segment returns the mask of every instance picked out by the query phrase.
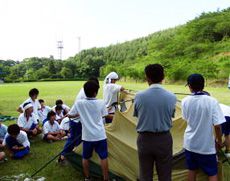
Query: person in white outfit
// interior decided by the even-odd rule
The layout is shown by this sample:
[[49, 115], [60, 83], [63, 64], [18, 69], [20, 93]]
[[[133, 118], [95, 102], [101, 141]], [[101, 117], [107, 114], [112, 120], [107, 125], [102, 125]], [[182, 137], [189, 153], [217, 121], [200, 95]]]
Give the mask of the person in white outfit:
[[118, 93], [125, 90], [121, 85], [116, 84], [117, 80], [119, 80], [119, 77], [117, 73], [115, 72], [110, 72], [106, 77], [104, 80], [103, 91], [103, 100], [105, 101], [108, 112], [111, 116], [105, 120], [107, 124], [108, 123], [111, 123], [112, 121], [113, 116], [112, 115], [114, 114], [117, 107], [118, 101]]

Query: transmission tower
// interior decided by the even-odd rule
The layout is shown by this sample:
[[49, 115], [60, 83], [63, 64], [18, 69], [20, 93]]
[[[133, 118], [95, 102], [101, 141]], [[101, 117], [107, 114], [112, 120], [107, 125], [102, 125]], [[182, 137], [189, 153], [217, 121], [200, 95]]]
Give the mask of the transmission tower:
[[63, 41], [57, 41], [57, 45], [59, 57], [60, 60], [62, 60], [62, 49], [64, 48], [63, 45]]

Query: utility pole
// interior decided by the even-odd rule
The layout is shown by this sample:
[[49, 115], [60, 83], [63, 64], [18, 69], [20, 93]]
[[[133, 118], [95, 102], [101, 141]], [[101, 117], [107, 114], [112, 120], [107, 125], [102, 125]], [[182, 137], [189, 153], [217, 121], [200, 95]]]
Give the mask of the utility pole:
[[60, 60], [62, 60], [62, 49], [64, 48], [63, 45], [63, 41], [57, 41], [57, 45], [59, 57]]
[[78, 38], [78, 53], [80, 53], [81, 49], [81, 37], [80, 36], [76, 38]]

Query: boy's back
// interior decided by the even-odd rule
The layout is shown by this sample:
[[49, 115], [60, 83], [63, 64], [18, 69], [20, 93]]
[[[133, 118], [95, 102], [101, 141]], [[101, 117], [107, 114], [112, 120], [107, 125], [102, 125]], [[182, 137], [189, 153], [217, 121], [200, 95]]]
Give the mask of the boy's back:
[[205, 95], [193, 95], [187, 97], [182, 100], [182, 116], [187, 122], [187, 127], [185, 131], [184, 138], [184, 148], [188, 150], [196, 153], [205, 154], [215, 154], [216, 152], [213, 131], [213, 125], [218, 125], [224, 122], [225, 122], [225, 120], [220, 108], [217, 100], [209, 96]]
[[108, 115], [108, 113], [105, 104], [103, 100], [98, 100], [95, 98], [85, 98], [87, 99], [78, 100], [74, 105], [70, 111], [69, 114], [79, 114], [81, 119], [82, 127], [82, 140], [87, 141], [97, 141], [106, 139], [105, 128], [104, 129], [103, 118], [104, 116]]

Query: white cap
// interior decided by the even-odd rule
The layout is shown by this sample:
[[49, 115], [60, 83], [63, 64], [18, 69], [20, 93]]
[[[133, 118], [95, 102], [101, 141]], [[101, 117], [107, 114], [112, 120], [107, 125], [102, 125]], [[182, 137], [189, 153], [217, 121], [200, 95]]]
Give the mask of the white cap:
[[28, 104], [23, 107], [24, 111], [31, 107], [32, 107], [34, 106], [30, 103]]

